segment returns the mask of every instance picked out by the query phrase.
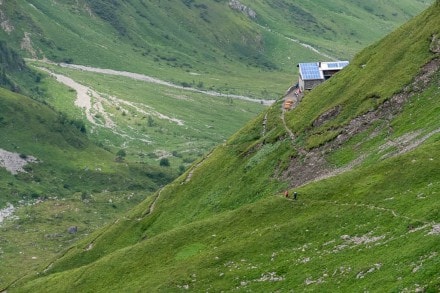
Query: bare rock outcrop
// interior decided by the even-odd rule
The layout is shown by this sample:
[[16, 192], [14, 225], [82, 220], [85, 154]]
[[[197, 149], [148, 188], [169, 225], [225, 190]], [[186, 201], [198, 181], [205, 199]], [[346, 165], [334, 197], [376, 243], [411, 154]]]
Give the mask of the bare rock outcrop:
[[31, 36], [31, 34], [27, 32], [26, 31], [20, 45], [21, 49], [26, 51], [29, 52], [32, 57], [33, 58], [37, 58], [37, 54], [32, 45]]
[[[10, 33], [14, 30], [14, 27], [6, 15], [1, 9], [0, 12], [0, 26], [5, 32], [9, 34]], [[4, 2], [0, 1], [0, 5], [4, 4], [2, 3]]]
[[29, 163], [39, 162], [36, 158], [31, 156], [26, 156], [21, 154], [5, 151], [7, 150], [0, 149], [0, 167], [4, 168], [12, 174], [14, 175], [20, 172], [25, 172], [24, 167], [26, 165]]
[[240, 1], [236, 0], [230, 0], [229, 2], [229, 6], [233, 9], [239, 11], [243, 13], [247, 16], [252, 19], [255, 19], [257, 16], [256, 12], [254, 10], [243, 4]]
[[431, 41], [430, 47], [430, 51], [433, 53], [440, 53], [440, 37], [437, 35], [433, 35]]

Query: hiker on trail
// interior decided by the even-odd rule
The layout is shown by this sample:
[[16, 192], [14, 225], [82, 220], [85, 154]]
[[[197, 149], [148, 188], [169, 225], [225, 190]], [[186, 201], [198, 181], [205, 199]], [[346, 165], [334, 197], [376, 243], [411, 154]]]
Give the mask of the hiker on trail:
[[297, 198], [297, 192], [294, 192], [293, 196], [294, 194], [294, 200], [298, 199]]
[[289, 196], [288, 190], [287, 189], [284, 193], [284, 195], [287, 199]]

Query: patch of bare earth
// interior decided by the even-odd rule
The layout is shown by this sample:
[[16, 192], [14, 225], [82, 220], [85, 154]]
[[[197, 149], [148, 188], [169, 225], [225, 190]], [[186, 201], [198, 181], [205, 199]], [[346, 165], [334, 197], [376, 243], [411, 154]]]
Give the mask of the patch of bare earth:
[[440, 233], [440, 224], [435, 224], [432, 226], [432, 230], [427, 234], [430, 235], [439, 235]]
[[12, 216], [15, 210], [15, 208], [12, 204], [8, 203], [7, 207], [0, 209], [0, 224], [6, 219]]
[[[0, 26], [3, 30], [4, 31], [9, 34], [10, 33], [14, 30], [14, 26], [12, 25], [10, 21], [6, 15], [3, 11], [4, 10], [0, 10]], [[3, 2], [0, 2], [0, 5], [3, 5]]]
[[[406, 102], [414, 95], [422, 91], [430, 82], [434, 73], [438, 71], [440, 67], [440, 59], [438, 58], [431, 61], [423, 67], [419, 75], [414, 79], [412, 83], [403, 89], [400, 93], [396, 94], [382, 104], [376, 109], [368, 112], [353, 119], [340, 130], [340, 134], [336, 138], [322, 146], [307, 151], [303, 149], [298, 150], [300, 155], [292, 159], [288, 168], [282, 175], [281, 179], [289, 182], [290, 187], [297, 187], [310, 182], [334, 176], [350, 170], [364, 161], [365, 155], [362, 155], [345, 166], [341, 168], [336, 168], [329, 163], [326, 159], [326, 155], [338, 148], [346, 142], [352, 137], [367, 130], [375, 123], [379, 121], [383, 122], [384, 128], [391, 134], [393, 130], [391, 126], [391, 122], [394, 117], [401, 112]], [[394, 147], [395, 151], [383, 155], [387, 157], [403, 154], [417, 147], [426, 140], [433, 135], [440, 132], [439, 128], [427, 134], [423, 135], [419, 133], [410, 133], [392, 141], [388, 141], [381, 148], [383, 151], [389, 147]], [[317, 127], [334, 118], [340, 113], [339, 105], [318, 117], [312, 125]]]
[[32, 45], [31, 38], [30, 39], [31, 34], [27, 32], [26, 31], [20, 45], [21, 49], [26, 51], [29, 52], [33, 59], [37, 57], [36, 51], [34, 49]]
[[14, 175], [19, 173], [20, 172], [25, 172], [24, 167], [29, 163], [34, 163], [39, 161], [35, 157], [29, 156], [24, 156], [17, 153], [10, 152], [2, 149], [0, 149], [0, 167], [4, 168], [9, 172]]
[[55, 77], [57, 81], [73, 89], [77, 92], [77, 97], [75, 101], [75, 105], [80, 108], [84, 109], [88, 121], [95, 125], [100, 125], [95, 119], [96, 115], [102, 116], [104, 120], [104, 127], [113, 129], [115, 128], [115, 124], [110, 117], [106, 111], [104, 110], [103, 103], [106, 100], [100, 94], [90, 88], [78, 83], [72, 79], [68, 77], [58, 74], [56, 74], [44, 68], [40, 68]]

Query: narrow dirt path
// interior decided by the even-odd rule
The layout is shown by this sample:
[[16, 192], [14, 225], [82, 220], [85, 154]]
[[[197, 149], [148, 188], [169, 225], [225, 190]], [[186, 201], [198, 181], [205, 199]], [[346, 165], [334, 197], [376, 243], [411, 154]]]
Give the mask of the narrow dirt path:
[[151, 214], [154, 210], [157, 202], [161, 196], [161, 194], [162, 192], [165, 187], [163, 187], [158, 191], [157, 195], [152, 202], [148, 208], [142, 215], [144, 218], [147, 215]]
[[203, 158], [200, 162], [193, 166], [188, 174], [188, 175], [185, 180], [185, 181], [180, 184], [182, 184], [189, 183], [192, 178], [194, 171], [204, 163], [206, 159], [208, 159], [211, 155], [213, 151], [212, 149], [211, 152]]
[[284, 106], [284, 102], [282, 105], [281, 119], [285, 130], [289, 136], [293, 144], [295, 140], [295, 135], [287, 125], [285, 118], [285, 114], [289, 111], [295, 109], [299, 104], [301, 99], [301, 95], [297, 94], [295, 90], [289, 89], [287, 94], [284, 96], [283, 100], [285, 101], [289, 99], [293, 100], [293, 104], [290, 110], [286, 110]]
[[280, 36], [292, 42], [296, 43], [305, 48], [311, 51], [328, 59], [333, 60], [338, 60], [338, 59], [323, 52], [319, 50], [311, 45], [301, 42], [300, 40], [291, 38], [284, 35], [267, 27], [265, 27], [261, 25], [259, 25], [261, 28], [267, 31]]
[[267, 120], [268, 114], [266, 113], [263, 119], [262, 127], [263, 127], [261, 135], [262, 137], [265, 136], [267, 127]]
[[287, 125], [285, 119], [285, 114], [286, 110], [284, 109], [282, 109], [281, 119], [284, 127], [292, 142], [293, 144], [295, 140], [295, 136], [294, 134]]
[[418, 222], [423, 225], [415, 227], [409, 226], [406, 232], [400, 235], [395, 236], [388, 239], [382, 243], [382, 245], [400, 238], [404, 237], [409, 234], [422, 230], [426, 230], [431, 229], [431, 234], [435, 230], [438, 224], [434, 222], [430, 222], [420, 219], [413, 218], [400, 214], [394, 210], [389, 208], [386, 208], [370, 204], [358, 203], [341, 203], [337, 201], [318, 200], [314, 203], [318, 203], [327, 204], [341, 206], [346, 206], [364, 209], [374, 210], [379, 212], [388, 213], [392, 215], [395, 218], [407, 220], [411, 222]]
[[[314, 200], [306, 199], [305, 201], [306, 203], [321, 204], [337, 206], [343, 206], [354, 207], [358, 208], [374, 210], [391, 214], [393, 217], [422, 223], [425, 225], [433, 225], [433, 222], [423, 221], [425, 220], [411, 218], [400, 214], [394, 210], [389, 208], [386, 208], [371, 204], [360, 203], [354, 202], [356, 203], [346, 203], [337, 201], [327, 200], [319, 200], [321, 199]], [[290, 198], [286, 198], [286, 200], [294, 202], [299, 202], [302, 200], [300, 194], [297, 200]], [[284, 197], [284, 195], [277, 195], [280, 197]]]
[[[361, 203], [347, 203], [335, 201], [327, 200], [313, 200], [307, 199], [302, 202], [309, 203], [327, 205], [339, 206], [344, 207], [353, 207], [363, 209], [367, 209], [390, 214], [395, 218], [407, 220], [415, 223], [417, 222], [423, 224], [416, 227], [409, 226], [407, 232], [403, 235], [389, 239], [385, 243], [406, 235], [409, 233], [413, 233], [422, 230], [427, 229], [431, 229], [431, 234], [438, 234], [440, 233], [436, 230], [440, 228], [440, 224], [430, 221], [423, 220], [410, 217], [400, 214], [396, 210], [375, 205], [371, 204]], [[285, 199], [293, 202], [301, 202], [300, 196], [297, 200], [290, 198]], [[283, 194], [279, 196], [284, 198]]]

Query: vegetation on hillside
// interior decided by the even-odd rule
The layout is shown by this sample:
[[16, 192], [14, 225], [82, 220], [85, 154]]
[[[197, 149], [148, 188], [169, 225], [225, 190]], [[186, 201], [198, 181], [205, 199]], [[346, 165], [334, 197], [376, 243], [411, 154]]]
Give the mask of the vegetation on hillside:
[[[428, 10], [382, 40], [359, 53], [347, 68], [307, 95], [296, 109], [286, 114], [281, 112], [281, 101], [260, 115], [171, 184], [167, 185], [112, 225], [108, 225], [79, 242], [52, 263], [48, 270], [22, 280], [7, 289], [12, 292], [58, 291], [139, 291], [177, 292], [187, 289], [195, 291], [343, 291], [420, 291], [435, 292], [439, 290], [440, 202], [438, 196], [440, 189], [440, 123], [438, 119], [440, 90], [439, 51], [435, 50], [440, 32], [440, 0]], [[319, 171], [323, 178], [307, 178], [298, 183], [293, 182], [308, 163], [322, 167]], [[286, 199], [281, 193], [286, 189], [298, 193], [298, 200]], [[279, 116], [284, 114], [287, 121], [285, 126]], [[288, 136], [288, 129], [294, 133], [294, 137]]]
[[[420, 11], [431, 1], [395, 1], [370, 5], [355, 1], [330, 3], [323, 1], [313, 4], [277, 1], [269, 3], [257, 1], [242, 1], [244, 6], [257, 14], [252, 18], [233, 7], [230, 1], [146, 1], [132, 0], [123, 2], [92, 0], [47, 2], [47, 1], [4, 2], [0, 8], [9, 26], [8, 32], [0, 31], [1, 37], [27, 57], [94, 66], [147, 74], [167, 80], [188, 85], [203, 84], [205, 88], [227, 93], [237, 93], [266, 98], [278, 98], [290, 85], [298, 62], [328, 58], [303, 46], [300, 42], [313, 45], [330, 56], [348, 60], [361, 48], [375, 40]], [[332, 20], [319, 16], [330, 15]], [[271, 82], [267, 83], [267, 76], [271, 76]]]
[[0, 86], [8, 89], [15, 92], [19, 92], [29, 94], [36, 94], [35, 90], [35, 86], [38, 82], [40, 77], [35, 72], [30, 70], [26, 65], [23, 59], [17, 51], [7, 45], [5, 41], [0, 40]]
[[[132, 162], [118, 162], [115, 155], [91, 142], [88, 136], [82, 120], [75, 120], [57, 112], [47, 106], [28, 97], [0, 88], [0, 152], [6, 151], [18, 155], [20, 159], [35, 158], [32, 162], [24, 166], [22, 171], [14, 172], [7, 169], [3, 164], [16, 164], [1, 153], [0, 184], [0, 212], [4, 208], [12, 205], [15, 211], [14, 216], [8, 220], [1, 218], [0, 228], [2, 233], [0, 248], [1, 255], [0, 280], [1, 286], [12, 281], [25, 272], [39, 268], [64, 247], [92, 232], [98, 227], [110, 222], [112, 218], [137, 204], [152, 192], [174, 179], [177, 172], [169, 168]], [[78, 233], [70, 234], [66, 232], [69, 226], [79, 227]]]
[[[437, 24], [425, 13], [426, 31], [414, 33], [425, 36], [425, 42], [403, 43], [393, 51], [397, 65], [388, 71], [393, 77], [390, 88], [379, 84], [358, 106], [335, 80], [335, 86], [343, 97], [333, 99], [331, 91], [323, 104], [308, 109], [309, 94], [300, 108], [287, 115], [289, 125], [298, 136], [294, 149], [280, 124], [278, 103], [270, 109], [266, 120], [262, 115], [218, 149], [198, 162], [177, 182], [160, 190], [153, 198], [147, 196], [166, 184], [187, 166], [257, 113], [262, 108], [230, 100], [208, 100], [200, 94], [182, 95], [179, 91], [149, 86], [140, 83], [46, 66], [51, 71], [68, 75], [105, 95], [110, 101], [113, 94], [127, 94], [124, 102], [152, 104], [162, 113], [178, 105], [178, 116], [186, 119], [187, 129], [171, 126], [152, 115], [143, 115], [134, 107], [110, 105], [106, 109], [121, 127], [122, 136], [111, 129], [100, 129], [85, 119], [81, 109], [73, 107], [75, 92], [58, 84], [44, 73], [29, 70], [20, 56], [146, 73], [186, 87], [272, 99], [277, 99], [292, 82], [292, 65], [299, 61], [326, 58], [324, 54], [348, 56], [421, 9], [426, 1], [398, 1], [401, 10], [390, 12], [389, 2], [373, 7], [357, 1], [332, 4], [325, 1], [314, 6], [290, 1], [243, 1], [249, 14], [231, 6], [229, 1], [92, 1], [3, 1], [0, 5], [1, 27], [0, 36], [1, 86], [31, 96], [35, 100], [0, 89], [0, 149], [12, 152], [23, 160], [38, 159], [14, 175], [2, 168], [0, 172], [0, 208], [15, 206], [15, 216], [0, 224], [0, 289], [21, 279], [22, 274], [50, 269], [48, 279], [71, 278], [71, 267], [92, 270], [91, 279], [80, 280], [79, 290], [109, 290], [105, 278], [126, 281], [110, 286], [117, 290], [136, 290], [149, 279], [152, 290], [170, 291], [184, 289], [231, 288], [231, 284], [252, 289], [274, 288], [273, 283], [291, 287], [303, 280], [290, 273], [288, 262], [293, 255], [283, 254], [290, 243], [304, 245], [305, 234], [297, 225], [315, 227], [314, 222], [328, 207], [326, 190], [339, 194], [348, 180], [371, 177], [372, 173], [392, 175], [395, 185], [388, 187], [379, 175], [373, 178], [375, 183], [360, 180], [355, 195], [361, 197], [381, 187], [388, 193], [417, 195], [419, 200], [428, 199], [417, 206], [418, 211], [426, 211], [426, 216], [408, 215], [396, 218], [408, 220], [409, 234], [414, 230], [425, 232], [435, 226], [437, 202], [430, 198], [438, 189], [435, 163], [427, 167], [423, 164], [436, 149], [435, 121], [438, 106], [429, 96], [437, 96], [436, 83], [412, 102], [412, 106], [391, 122], [396, 142], [404, 134], [419, 135], [434, 143], [410, 156], [421, 164], [410, 164], [418, 173], [410, 174], [392, 173], [391, 166], [409, 164], [405, 158], [375, 168], [376, 161], [399, 150], [398, 144], [391, 144], [383, 151], [371, 152], [387, 134], [381, 133], [372, 140], [363, 132], [336, 151], [325, 155], [329, 163], [344, 167], [360, 156], [355, 146], [370, 155], [364, 161], [371, 169], [332, 181], [326, 185], [309, 185], [300, 191], [301, 197], [309, 196], [294, 222], [290, 212], [297, 207], [272, 196], [293, 183], [289, 174], [294, 161], [301, 158], [303, 149], [318, 150], [342, 132], [352, 117], [378, 107], [410, 80], [421, 64], [433, 56], [427, 51], [413, 59], [410, 54], [398, 54], [405, 45], [413, 54], [426, 49], [428, 34]], [[357, 225], [338, 228], [352, 209], [368, 206], [373, 211], [382, 210], [369, 202], [351, 203], [335, 196], [348, 211], [335, 221], [335, 232], [320, 238], [331, 226], [319, 227], [309, 239], [317, 244], [328, 238], [358, 231]], [[155, 141], [168, 146], [166, 156], [140, 141], [126, 143], [124, 138], [156, 132]], [[415, 276], [414, 280], [428, 280], [433, 274], [428, 245], [438, 243], [431, 238], [421, 250], [425, 278]], [[318, 126], [314, 123], [328, 110], [342, 106], [342, 111], [332, 120]], [[381, 264], [370, 267], [367, 260], [345, 268], [362, 272], [387, 267]], [[137, 256], [154, 249], [155, 257], [148, 259], [149, 273], [138, 271], [147, 261]], [[371, 52], [358, 59], [359, 67], [374, 59], [371, 65], [381, 68]], [[319, 16], [323, 8], [339, 16], [332, 23]], [[146, 197], [145, 201], [125, 217], [113, 220]], [[389, 209], [392, 214], [406, 210], [409, 203], [399, 199], [399, 210]], [[67, 289], [71, 284], [63, 281], [51, 287], [55, 291]], [[306, 49], [299, 42], [311, 43], [325, 54]], [[391, 227], [402, 230], [401, 222], [379, 226], [385, 231]], [[406, 256], [400, 263], [404, 268], [412, 258], [410, 245]], [[63, 249], [92, 233], [90, 237], [68, 251]], [[425, 114], [415, 126], [407, 118], [420, 114]], [[275, 269], [264, 261], [272, 249]], [[266, 237], [257, 245], [254, 237], [261, 229]], [[353, 70], [365, 79], [381, 73], [366, 70], [365, 76]], [[115, 269], [94, 274], [101, 265]], [[375, 49], [378, 56], [387, 49], [387, 44]], [[106, 118], [98, 113], [92, 119], [101, 123]], [[304, 283], [321, 283], [311, 275]], [[216, 115], [207, 115], [206, 107], [217, 110]], [[63, 257], [52, 264], [48, 261], [58, 254]], [[267, 121], [267, 131], [262, 135], [262, 120]], [[159, 274], [164, 269], [175, 271], [173, 275]], [[36, 290], [47, 291], [47, 285], [37, 285]], [[379, 215], [370, 213], [364, 219], [375, 219]], [[410, 64], [400, 76], [396, 70]], [[358, 234], [368, 240], [376, 239], [368, 234]], [[131, 279], [125, 278], [128, 268], [132, 268]], [[405, 276], [405, 284], [413, 284], [413, 279]], [[363, 94], [368, 83], [355, 92]], [[366, 23], [379, 25], [370, 31]], [[252, 259], [248, 267], [238, 265]], [[278, 222], [286, 223], [280, 233]], [[275, 232], [266, 231], [264, 227], [274, 227]], [[94, 232], [105, 223], [114, 223]], [[136, 256], [125, 259], [120, 253]], [[257, 12], [254, 19], [249, 12], [253, 9]], [[355, 236], [342, 239], [349, 243]], [[306, 256], [315, 260], [322, 255]], [[434, 282], [425, 287], [437, 288]], [[262, 226], [255, 231], [255, 222]], [[221, 254], [211, 255], [218, 248]], [[308, 118], [296, 120], [301, 114]], [[115, 265], [114, 260], [126, 266]]]

